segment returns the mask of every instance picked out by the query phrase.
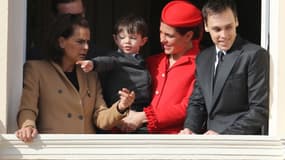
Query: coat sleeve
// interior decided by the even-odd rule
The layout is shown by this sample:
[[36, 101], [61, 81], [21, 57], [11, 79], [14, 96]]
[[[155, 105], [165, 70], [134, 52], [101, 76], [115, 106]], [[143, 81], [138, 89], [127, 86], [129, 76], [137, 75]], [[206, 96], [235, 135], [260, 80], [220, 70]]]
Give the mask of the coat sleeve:
[[112, 70], [118, 63], [118, 61], [116, 57], [112, 56], [99, 56], [101, 57], [96, 57], [92, 59], [93, 64], [94, 66], [94, 70], [98, 72], [106, 72]]
[[192, 84], [190, 86], [187, 91], [185, 95], [182, 95], [183, 97], [182, 101], [179, 102], [172, 105], [166, 105], [162, 107], [159, 108], [161, 109], [156, 109], [152, 106], [145, 107], [144, 110], [145, 113], [148, 121], [148, 123], [147, 127], [150, 133], [157, 131], [159, 131], [164, 128], [166, 128], [170, 126], [174, 126], [179, 127], [181, 124], [181, 128], [182, 126], [186, 116], [186, 108], [188, 104], [189, 97], [192, 92], [193, 88], [193, 85], [195, 81], [193, 76]]
[[122, 114], [118, 111], [117, 107], [119, 102], [115, 102], [110, 108], [107, 107], [102, 95], [102, 89], [100, 83], [101, 82], [97, 79], [94, 79], [94, 80], [96, 84], [96, 92], [95, 107], [95, 111], [93, 117], [94, 122], [97, 127], [105, 130], [109, 130], [111, 129], [119, 124], [121, 119], [124, 118], [127, 114], [127, 112], [126, 112]]
[[28, 126], [36, 127], [36, 126], [35, 122], [38, 114], [38, 107], [39, 87], [39, 76], [36, 72], [36, 67], [33, 67], [32, 63], [27, 62], [24, 66], [24, 72], [23, 87], [21, 101], [18, 113], [17, 118], [18, 127], [20, 128]]
[[189, 103], [187, 109], [187, 115], [184, 124], [184, 128], [187, 128], [191, 130], [192, 132], [197, 133], [201, 133], [205, 127], [207, 118], [207, 112], [206, 110], [204, 98], [200, 89], [198, 81], [195, 81], [194, 89], [192, 95], [190, 96]]
[[261, 129], [265, 126], [267, 126], [269, 107], [269, 56], [268, 52], [263, 49], [258, 50], [250, 59], [248, 69], [248, 80], [247, 84], [248, 88], [248, 98], [249, 110], [242, 116], [238, 119], [230, 126], [223, 131], [222, 134], [253, 134], [260, 133]]

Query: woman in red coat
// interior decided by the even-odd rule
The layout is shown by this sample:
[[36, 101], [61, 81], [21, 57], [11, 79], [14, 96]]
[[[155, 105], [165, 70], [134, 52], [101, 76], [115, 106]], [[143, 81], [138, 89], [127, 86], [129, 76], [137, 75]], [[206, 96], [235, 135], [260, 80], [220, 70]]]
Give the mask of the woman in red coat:
[[202, 31], [202, 19], [200, 10], [191, 4], [185, 1], [172, 1], [163, 8], [161, 16], [160, 33], [160, 41], [163, 48], [164, 52], [160, 54], [152, 56], [147, 59], [148, 67], [152, 77], [153, 87], [153, 97], [150, 105], [145, 107], [143, 112], [130, 112], [128, 116], [124, 119], [125, 123], [122, 129], [131, 131], [138, 127], [145, 125], [149, 133], [157, 133], [176, 134], [183, 128], [183, 124], [186, 116], [186, 108], [188, 104], [189, 98], [192, 92], [193, 86], [195, 79], [195, 58], [199, 51], [199, 42]]

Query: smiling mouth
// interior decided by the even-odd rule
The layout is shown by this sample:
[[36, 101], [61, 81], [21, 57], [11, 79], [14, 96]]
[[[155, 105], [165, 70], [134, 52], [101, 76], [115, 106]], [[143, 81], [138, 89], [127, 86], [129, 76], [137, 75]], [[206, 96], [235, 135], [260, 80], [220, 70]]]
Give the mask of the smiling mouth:
[[172, 47], [166, 46], [164, 45], [163, 48], [166, 50], [168, 50]]

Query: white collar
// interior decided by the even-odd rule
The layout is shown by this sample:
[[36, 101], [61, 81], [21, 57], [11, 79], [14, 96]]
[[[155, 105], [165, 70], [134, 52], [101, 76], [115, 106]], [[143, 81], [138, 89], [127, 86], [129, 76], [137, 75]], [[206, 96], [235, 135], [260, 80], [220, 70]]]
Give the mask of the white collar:
[[216, 47], [216, 54], [218, 54], [218, 52], [222, 51], [224, 54], [225, 56], [227, 53], [228, 52], [221, 50], [216, 46], [215, 49]]

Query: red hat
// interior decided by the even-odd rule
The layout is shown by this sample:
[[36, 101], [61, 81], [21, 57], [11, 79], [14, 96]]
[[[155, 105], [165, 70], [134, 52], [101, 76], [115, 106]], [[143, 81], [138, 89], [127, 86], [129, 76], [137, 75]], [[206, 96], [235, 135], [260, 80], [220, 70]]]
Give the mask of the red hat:
[[178, 27], [191, 27], [196, 26], [202, 22], [202, 20], [201, 11], [192, 4], [188, 2], [179, 0], [180, 1], [176, 0], [177, 1], [172, 1], [165, 5], [165, 6], [162, 11], [161, 18], [163, 22], [171, 26]]

